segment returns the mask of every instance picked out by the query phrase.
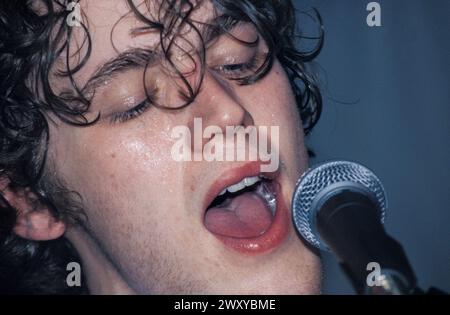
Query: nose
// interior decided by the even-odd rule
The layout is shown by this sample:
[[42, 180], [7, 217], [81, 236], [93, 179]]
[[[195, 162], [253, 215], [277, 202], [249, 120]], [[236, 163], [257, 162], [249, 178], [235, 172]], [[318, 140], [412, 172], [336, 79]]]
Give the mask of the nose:
[[202, 118], [203, 122], [203, 126], [218, 126], [224, 133], [227, 126], [241, 126], [245, 127], [255, 124], [252, 115], [247, 111], [237, 90], [239, 86], [233, 82], [225, 79], [214, 73], [209, 71], [205, 71], [202, 85], [195, 101], [192, 105], [192, 113], [195, 118]]

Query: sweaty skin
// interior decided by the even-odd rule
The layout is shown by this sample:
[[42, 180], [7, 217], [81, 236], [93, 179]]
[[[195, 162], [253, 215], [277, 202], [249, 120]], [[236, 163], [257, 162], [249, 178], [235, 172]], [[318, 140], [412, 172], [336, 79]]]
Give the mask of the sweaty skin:
[[[227, 79], [218, 66], [244, 62], [258, 49], [265, 50], [263, 41], [256, 49], [241, 45], [224, 35], [208, 47], [206, 72], [200, 93], [191, 105], [182, 110], [169, 112], [153, 107], [127, 121], [110, 123], [113, 115], [130, 109], [146, 97], [142, 87], [143, 69], [135, 69], [120, 73], [102, 83], [96, 92], [89, 115], [94, 116], [100, 111], [103, 117], [97, 124], [84, 128], [75, 127], [56, 121], [50, 124], [49, 166], [68, 188], [80, 194], [89, 222], [89, 230], [73, 227], [68, 228], [66, 235], [80, 253], [90, 291], [94, 294], [114, 293], [165, 294], [314, 294], [320, 292], [320, 259], [305, 247], [291, 226], [288, 235], [281, 245], [271, 251], [255, 255], [246, 255], [228, 248], [206, 229], [203, 223], [205, 197], [210, 187], [224, 171], [241, 166], [244, 162], [175, 162], [171, 156], [171, 149], [175, 141], [169, 136], [173, 127], [183, 125], [192, 128], [195, 117], [203, 119], [203, 129], [212, 124], [223, 128], [227, 126], [280, 126], [280, 181], [283, 195], [289, 208], [296, 180], [307, 167], [307, 155], [297, 106], [286, 74], [277, 60], [269, 74], [255, 84], [241, 86]], [[130, 11], [125, 1], [96, 0], [80, 2], [92, 37], [92, 53], [87, 63], [74, 77], [81, 87], [105, 62], [132, 47], [148, 47], [158, 44], [158, 37], [154, 32], [130, 35], [130, 29], [140, 25], [132, 14], [117, 22]], [[150, 84], [161, 86], [160, 101], [165, 102], [176, 100], [173, 83], [158, 77], [159, 69], [150, 69]], [[233, 31], [241, 38], [250, 40], [259, 36], [251, 25], [244, 25]], [[210, 3], [205, 3], [192, 15], [199, 20], [208, 20], [214, 15]], [[55, 78], [51, 84], [61, 90], [71, 85], [66, 79]], [[177, 60], [189, 69], [189, 62], [181, 53]], [[76, 28], [74, 40], [82, 41], [83, 33]]]

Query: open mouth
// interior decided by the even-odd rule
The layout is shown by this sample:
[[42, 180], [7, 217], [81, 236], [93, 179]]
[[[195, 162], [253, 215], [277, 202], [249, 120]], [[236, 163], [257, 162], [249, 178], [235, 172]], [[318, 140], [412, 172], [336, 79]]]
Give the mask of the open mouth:
[[289, 212], [281, 192], [282, 187], [279, 182], [279, 173], [261, 173], [258, 164], [249, 164], [237, 169], [228, 171], [212, 186], [205, 203], [203, 219], [203, 224], [208, 231], [229, 247], [244, 253], [260, 253], [274, 248], [281, 244], [289, 230]]
[[276, 213], [276, 194], [272, 186], [273, 184], [271, 180], [262, 176], [254, 176], [245, 178], [238, 183], [225, 188], [213, 201], [206, 210], [204, 222], [207, 229], [214, 234], [228, 237], [241, 238], [254, 238], [263, 234], [270, 228]]

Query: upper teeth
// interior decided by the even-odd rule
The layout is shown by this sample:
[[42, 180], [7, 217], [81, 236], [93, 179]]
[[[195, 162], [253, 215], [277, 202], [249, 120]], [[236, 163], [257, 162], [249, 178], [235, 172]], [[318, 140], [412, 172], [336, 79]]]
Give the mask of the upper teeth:
[[241, 181], [238, 183], [234, 185], [232, 185], [223, 190], [219, 195], [220, 196], [224, 194], [228, 191], [228, 192], [233, 193], [241, 190], [247, 187], [251, 186], [260, 181], [261, 181], [261, 178], [257, 176], [253, 176], [255, 177], [249, 177], [245, 178]]

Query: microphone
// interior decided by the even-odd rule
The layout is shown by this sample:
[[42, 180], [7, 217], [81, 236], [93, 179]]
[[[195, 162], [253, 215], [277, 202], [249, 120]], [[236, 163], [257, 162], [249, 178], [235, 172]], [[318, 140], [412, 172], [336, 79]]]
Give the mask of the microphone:
[[386, 193], [381, 182], [374, 173], [367, 168], [359, 164], [346, 161], [333, 161], [318, 165], [308, 170], [300, 179], [297, 184], [292, 203], [294, 224], [297, 230], [304, 240], [316, 248], [333, 252], [337, 257], [341, 266], [351, 281], [358, 294], [411, 294], [416, 292], [416, 278], [401, 245], [394, 239], [387, 234], [383, 226], [387, 207]]

